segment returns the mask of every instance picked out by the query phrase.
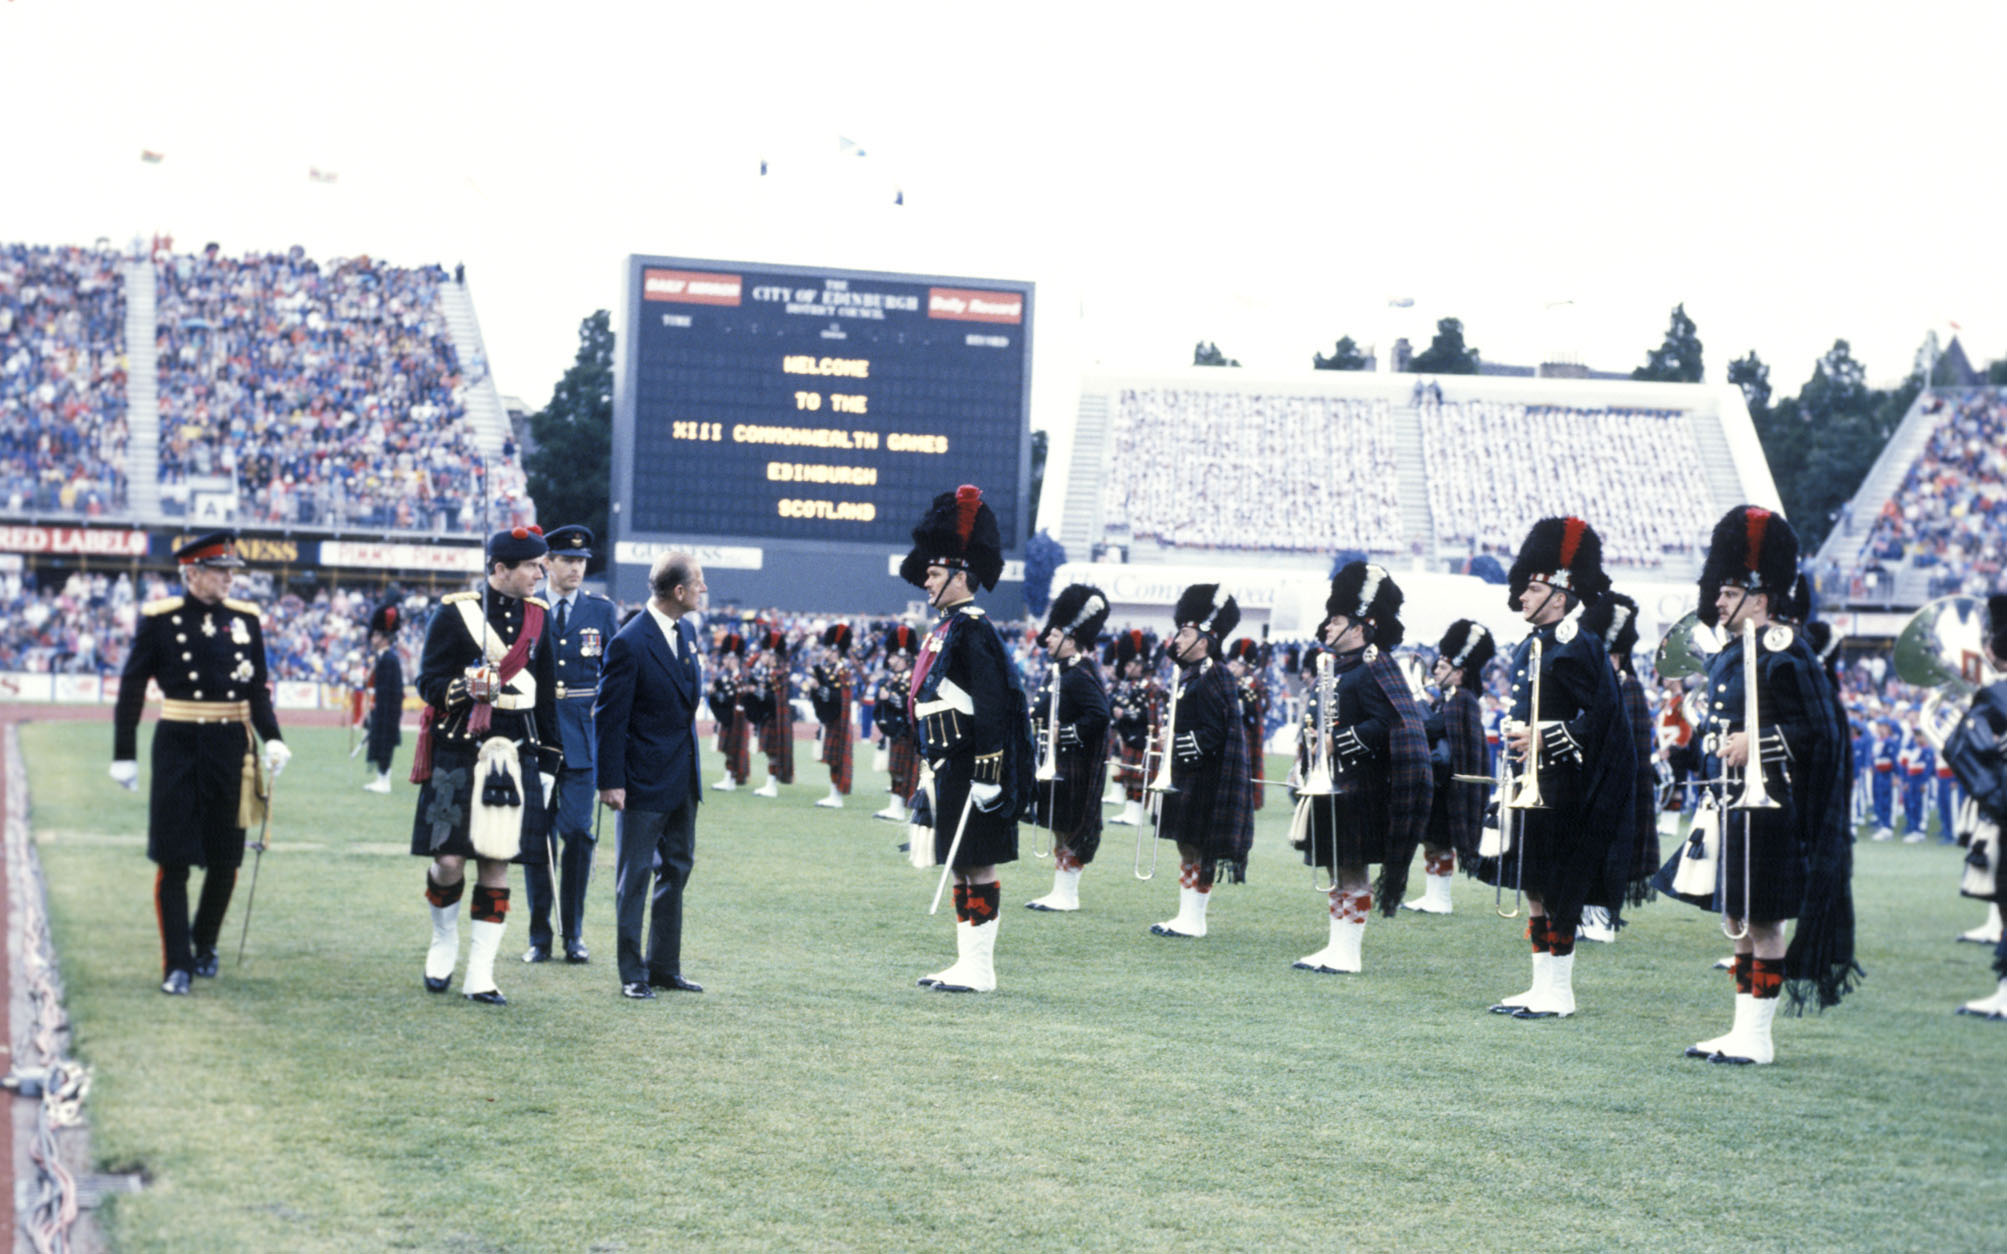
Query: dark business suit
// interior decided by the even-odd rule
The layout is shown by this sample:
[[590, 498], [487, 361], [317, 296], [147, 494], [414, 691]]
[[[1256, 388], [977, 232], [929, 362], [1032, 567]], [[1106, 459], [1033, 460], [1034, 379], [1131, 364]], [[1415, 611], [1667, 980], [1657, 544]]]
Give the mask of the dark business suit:
[[[680, 974], [681, 897], [693, 863], [695, 814], [701, 799], [701, 779], [693, 724], [702, 686], [693, 630], [680, 618], [673, 624], [677, 642], [673, 652], [655, 615], [646, 608], [618, 632], [607, 649], [594, 716], [597, 739], [597, 789], [625, 789], [625, 808], [617, 820], [616, 891], [619, 975], [623, 984], [658, 982]], [[645, 950], [642, 935], [643, 913], [653, 897]]]

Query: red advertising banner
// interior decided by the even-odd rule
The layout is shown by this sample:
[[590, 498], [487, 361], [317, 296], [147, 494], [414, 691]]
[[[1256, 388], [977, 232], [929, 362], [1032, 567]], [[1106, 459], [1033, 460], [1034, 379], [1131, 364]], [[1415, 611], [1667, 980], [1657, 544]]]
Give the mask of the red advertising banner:
[[144, 557], [149, 549], [147, 532], [139, 531], [76, 527], [14, 526], [0, 526], [0, 550], [34, 554], [71, 554], [114, 557]]
[[1019, 324], [1023, 321], [1023, 297], [1017, 293], [933, 287], [929, 289], [928, 315], [934, 318], [979, 322]]
[[650, 268], [644, 271], [643, 300], [730, 306], [741, 305], [743, 280], [737, 275]]

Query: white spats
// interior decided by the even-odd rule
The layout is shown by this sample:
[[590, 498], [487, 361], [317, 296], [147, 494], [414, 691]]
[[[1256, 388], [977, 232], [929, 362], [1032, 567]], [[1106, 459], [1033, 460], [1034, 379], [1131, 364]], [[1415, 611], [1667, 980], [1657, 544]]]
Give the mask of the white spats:
[[873, 817], [897, 823], [907, 823], [911, 815], [903, 799], [894, 795], [883, 809], [875, 813]]
[[1552, 959], [1551, 953], [1534, 952], [1532, 956], [1532, 985], [1522, 993], [1502, 998], [1490, 1008], [1492, 1013], [1512, 1014], [1529, 1004], [1542, 987], [1546, 970]]
[[956, 961], [947, 968], [921, 977], [917, 981], [919, 986], [925, 988], [935, 987], [947, 973], [958, 971], [968, 959], [971, 927], [965, 922], [958, 921], [955, 928], [957, 952]]
[[968, 934], [966, 945], [957, 964], [940, 974], [933, 987], [938, 992], [993, 992], [997, 985], [994, 969], [994, 952], [999, 926], [999, 922], [993, 919], [981, 925], [961, 925]]
[[493, 975], [494, 962], [507, 926], [505, 922], [474, 920], [470, 922], [470, 940], [466, 975], [462, 985], [463, 993], [470, 995], [495, 991], [497, 987]]
[[718, 781], [711, 786], [714, 791], [728, 792], [735, 791], [738, 787], [737, 780], [728, 772]]
[[753, 795], [766, 798], [776, 798], [778, 794], [778, 786], [770, 771], [761, 786], [753, 791]]
[[1358, 973], [1362, 968], [1362, 949], [1365, 924], [1363, 920], [1354, 920], [1334, 914], [1329, 916], [1329, 934], [1327, 947], [1293, 963], [1293, 967], [1328, 974], [1343, 974]]
[[1143, 809], [1141, 801], [1128, 801], [1120, 814], [1111, 819], [1110, 823], [1132, 826], [1140, 824], [1143, 819]]
[[1576, 1008], [1572, 985], [1572, 968], [1575, 956], [1572, 952], [1564, 955], [1549, 955], [1544, 972], [1538, 977], [1527, 1001], [1513, 1013], [1519, 1019], [1544, 1019], [1570, 1017]]
[[1958, 938], [1961, 942], [1995, 945], [2001, 940], [2003, 924], [2000, 904], [1992, 903], [1989, 907], [1988, 919], [1985, 924], [1962, 933]]
[[378, 794], [388, 794], [392, 791], [392, 787], [388, 772], [380, 772], [375, 779], [364, 785], [364, 790]]
[[2002, 979], [1994, 995], [1966, 1003], [1958, 1009], [1957, 1014], [1996, 1020], [2007, 1020], [2007, 979]]
[[425, 963], [425, 975], [429, 980], [440, 981], [450, 979], [457, 965], [459, 945], [458, 923], [460, 907], [457, 901], [447, 906], [428, 906], [432, 923], [432, 937]]
[[836, 786], [832, 784], [828, 794], [814, 803], [821, 808], [841, 809], [844, 805], [844, 800]]
[[1452, 874], [1426, 874], [1423, 897], [1403, 903], [1402, 909], [1434, 914], [1449, 915], [1453, 913], [1451, 890]]
[[1781, 998], [1775, 997], [1759, 998], [1751, 996], [1751, 1006], [1746, 1018], [1738, 1016], [1737, 1024], [1728, 1037], [1722, 1040], [1710, 1060], [1719, 1063], [1737, 1065], [1769, 1065], [1775, 1061], [1772, 1026]]
[[1191, 887], [1181, 887], [1178, 913], [1172, 919], [1153, 925], [1150, 930], [1155, 935], [1183, 938], [1203, 938], [1207, 931], [1206, 915], [1210, 894]]
[[1045, 896], [1027, 903], [1027, 907], [1034, 910], [1056, 912], [1070, 912], [1079, 910], [1078, 888], [1082, 873], [1080, 868], [1067, 869], [1055, 869], [1053, 890]]
[[1745, 1030], [1756, 999], [1752, 994], [1736, 993], [1731, 1031], [1718, 1037], [1699, 1042], [1687, 1048], [1685, 1056], [1710, 1060], [1723, 1046]]

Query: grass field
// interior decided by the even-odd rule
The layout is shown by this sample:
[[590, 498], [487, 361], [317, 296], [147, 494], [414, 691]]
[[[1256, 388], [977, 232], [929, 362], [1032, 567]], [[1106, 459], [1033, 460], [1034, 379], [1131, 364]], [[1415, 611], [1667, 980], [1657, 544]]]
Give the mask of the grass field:
[[96, 1069], [89, 1110], [101, 1165], [150, 1174], [146, 1192], [114, 1201], [107, 1228], [118, 1249], [636, 1250], [703, 1247], [876, 1249], [998, 1246], [1076, 1249], [1758, 1248], [1997, 1249], [2007, 1134], [2007, 1027], [1952, 1016], [1955, 1004], [1990, 991], [1989, 950], [1951, 942], [1983, 912], [1955, 895], [1955, 850], [1861, 844], [1856, 886], [1868, 983], [1833, 1013], [1777, 1023], [1778, 1065], [1728, 1069], [1682, 1058], [1687, 1043], [1726, 1030], [1731, 1001], [1716, 921], [1672, 902], [1643, 907], [1615, 946], [1582, 946], [1574, 1019], [1530, 1024], [1483, 1013], [1529, 974], [1521, 928], [1492, 914], [1489, 891], [1459, 877], [1456, 916], [1371, 921], [1363, 976], [1313, 976], [1289, 964], [1325, 942], [1322, 901], [1283, 839], [1284, 809], [1263, 811], [1248, 886], [1218, 890], [1206, 941], [1161, 941], [1144, 929], [1175, 911], [1175, 864], [1148, 884], [1132, 878], [1132, 831], [1113, 827], [1072, 916], [1022, 910], [1051, 883], [1048, 862], [1006, 866], [997, 994], [955, 998], [913, 986], [952, 957], [951, 919], [923, 915], [935, 880], [905, 865], [867, 769], [847, 811], [817, 811], [818, 768], [776, 801], [711, 794], [686, 907], [685, 970], [710, 991], [623, 1002], [613, 965], [611, 821], [590, 900], [590, 967], [516, 964], [527, 930], [520, 886], [498, 977], [512, 1004], [499, 1011], [423, 992], [422, 863], [406, 854], [414, 788], [370, 796], [338, 730], [294, 732], [244, 967], [231, 966], [249, 871], [227, 925], [224, 975], [183, 1001], [160, 996], [143, 801], [106, 783], [107, 726], [48, 723], [24, 728], [34, 813], [80, 1056]]

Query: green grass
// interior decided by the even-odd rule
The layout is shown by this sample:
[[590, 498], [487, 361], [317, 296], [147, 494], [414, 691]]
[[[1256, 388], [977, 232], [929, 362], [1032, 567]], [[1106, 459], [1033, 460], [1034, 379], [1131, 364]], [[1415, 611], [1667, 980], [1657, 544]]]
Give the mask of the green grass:
[[497, 1011], [422, 992], [422, 862], [405, 855], [414, 789], [369, 796], [337, 730], [294, 732], [244, 967], [232, 966], [245, 886], [228, 920], [224, 976], [182, 1001], [160, 996], [142, 800], [106, 784], [107, 727], [52, 723], [22, 729], [78, 1053], [96, 1069], [89, 1109], [100, 1163], [150, 1173], [147, 1191], [112, 1202], [108, 1229], [118, 1249], [410, 1249], [913, 1248], [1003, 1244], [1044, 1248], [1994, 1248], [2007, 1128], [2007, 1027], [1953, 1017], [1953, 1005], [1991, 990], [1987, 950], [1951, 942], [1982, 910], [1956, 898], [1957, 855], [1937, 847], [1861, 844], [1856, 884], [1868, 984], [1836, 1012], [1777, 1023], [1779, 1065], [1738, 1070], [1683, 1059], [1686, 1044], [1726, 1030], [1731, 1004], [1716, 921], [1672, 902], [1643, 908], [1615, 946], [1582, 946], [1574, 1019], [1533, 1025], [1483, 1013], [1529, 974], [1521, 928], [1492, 914], [1489, 891], [1459, 877], [1456, 917], [1371, 921], [1363, 977], [1316, 977], [1288, 965], [1325, 942], [1322, 902], [1283, 839], [1284, 809], [1263, 811], [1248, 886], [1219, 890], [1204, 942], [1164, 942], [1144, 930], [1175, 911], [1175, 865], [1147, 885], [1131, 877], [1131, 829], [1113, 828], [1071, 917], [1022, 910], [1049, 886], [1049, 862], [1007, 866], [998, 994], [955, 998], [912, 985], [952, 957], [951, 920], [923, 914], [935, 881], [898, 857], [868, 770], [847, 811], [817, 811], [818, 769], [775, 801], [711, 794], [686, 907], [685, 969], [711, 991], [632, 1004], [616, 996], [610, 822], [589, 907], [590, 967], [520, 966], [526, 916], [513, 919], [498, 976], [513, 1004]]

